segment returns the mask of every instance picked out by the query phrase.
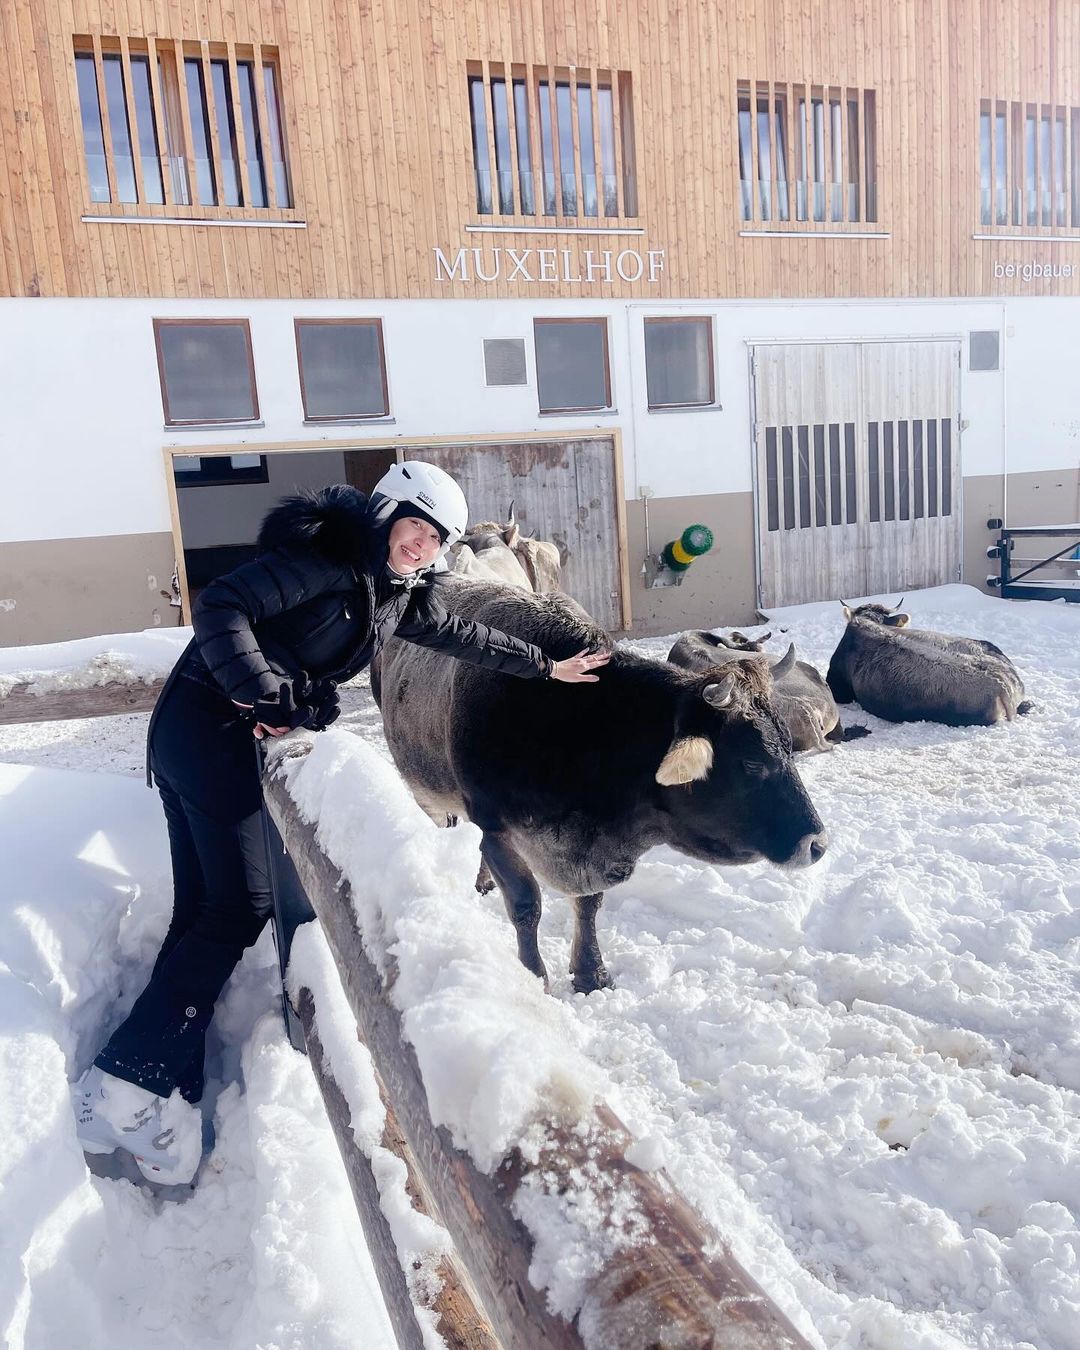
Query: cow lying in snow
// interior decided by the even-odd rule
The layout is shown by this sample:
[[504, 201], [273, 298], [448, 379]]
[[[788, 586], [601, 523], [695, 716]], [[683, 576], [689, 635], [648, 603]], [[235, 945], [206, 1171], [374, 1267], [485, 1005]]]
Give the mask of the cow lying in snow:
[[560, 589], [562, 559], [558, 547], [553, 543], [522, 536], [514, 514], [514, 503], [511, 502], [507, 521], [503, 526], [492, 522], [483, 522], [470, 526], [456, 552], [452, 570], [474, 580], [493, 581], [536, 593], [544, 593]]
[[[577, 920], [571, 960], [574, 989], [585, 993], [611, 984], [597, 943], [595, 921], [605, 888], [629, 878], [641, 853], [660, 843], [707, 862], [733, 864], [765, 859], [790, 866], [809, 866], [825, 853], [826, 835], [791, 759], [790, 738], [771, 701], [771, 680], [763, 664], [736, 664], [727, 675], [702, 676], [619, 650], [592, 684], [525, 681], [486, 672], [397, 639], [389, 641], [372, 667], [372, 685], [394, 761], [419, 802], [437, 822], [461, 812], [482, 829], [482, 855], [501, 889], [525, 967], [547, 980], [536, 939], [542, 904], [538, 880], [574, 899]], [[561, 594], [527, 595], [500, 586], [451, 578], [444, 585], [445, 604], [457, 613], [532, 641], [556, 659], [608, 646], [607, 636], [574, 601]]]
[[773, 702], [790, 731], [793, 751], [810, 753], [830, 750], [835, 743], [868, 734], [864, 727], [843, 728], [835, 701], [823, 677], [813, 665], [796, 659], [794, 643], [783, 657], [763, 653], [764, 644], [772, 636], [770, 632], [754, 640], [739, 632], [719, 636], [703, 631], [684, 633], [673, 646], [666, 659], [682, 668], [700, 672], [732, 662], [766, 660], [770, 665], [773, 684]]
[[853, 608], [841, 602], [847, 626], [831, 660], [826, 680], [838, 704], [856, 701], [869, 712], [888, 721], [934, 721], [950, 725], [990, 725], [1029, 712], [1034, 705], [1023, 700], [1024, 686], [1014, 666], [1001, 650], [990, 642], [907, 628], [911, 618], [905, 613], [875, 603]]

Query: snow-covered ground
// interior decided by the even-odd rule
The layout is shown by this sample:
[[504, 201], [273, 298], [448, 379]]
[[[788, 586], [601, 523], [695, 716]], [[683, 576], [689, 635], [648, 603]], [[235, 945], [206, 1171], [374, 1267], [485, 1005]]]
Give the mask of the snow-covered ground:
[[[1038, 711], [1005, 727], [892, 726], [856, 712], [873, 736], [801, 762], [803, 777], [831, 836], [830, 852], [815, 869], [789, 875], [767, 865], [721, 870], [657, 849], [604, 901], [600, 937], [616, 990], [576, 997], [569, 986], [570, 906], [549, 898], [540, 943], [554, 982], [550, 1006], [513, 967], [513, 939], [498, 896], [475, 897], [476, 830], [436, 833], [412, 808], [390, 771], [364, 682], [348, 692], [346, 716], [322, 738], [300, 797], [319, 810], [359, 896], [374, 875], [400, 947], [411, 932], [419, 945], [402, 982], [435, 1110], [480, 1155], [512, 1136], [566, 1065], [560, 1092], [597, 1081], [636, 1135], [639, 1162], [664, 1168], [813, 1342], [846, 1350], [960, 1347], [1074, 1350], [1080, 1345], [1080, 792], [1080, 610], [1067, 605], [1008, 603], [953, 586], [907, 597], [914, 624], [989, 638], [1013, 656]], [[375, 1292], [349, 1190], [307, 1066], [282, 1037], [268, 942], [246, 957], [217, 1015], [207, 1113], [217, 1133], [194, 1193], [162, 1200], [118, 1175], [90, 1176], [75, 1144], [65, 1089], [140, 987], [167, 919], [168, 865], [157, 799], [138, 784], [146, 716], [0, 729], [0, 1106], [0, 1338], [14, 1347], [372, 1347], [393, 1344]], [[510, 1026], [531, 1028], [520, 1043], [477, 1020], [467, 938], [494, 946]], [[783, 611], [772, 620], [823, 670], [843, 625], [838, 605]], [[373, 790], [351, 833], [329, 781], [355, 785], [365, 775]], [[538, 1271], [562, 1299], [573, 1299], [556, 1253], [544, 1252]], [[391, 823], [401, 868], [392, 876], [371, 844]], [[408, 882], [423, 901], [426, 927], [410, 927]], [[452, 959], [438, 979], [424, 961], [436, 949]], [[634, 644], [662, 656], [665, 642]]]

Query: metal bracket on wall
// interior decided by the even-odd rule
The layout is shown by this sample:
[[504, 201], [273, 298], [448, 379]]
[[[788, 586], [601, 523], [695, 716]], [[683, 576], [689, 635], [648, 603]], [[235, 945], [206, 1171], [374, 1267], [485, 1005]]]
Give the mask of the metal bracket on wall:
[[646, 588], [668, 587], [681, 585], [686, 573], [674, 571], [665, 564], [661, 555], [647, 554], [642, 565], [642, 574]]

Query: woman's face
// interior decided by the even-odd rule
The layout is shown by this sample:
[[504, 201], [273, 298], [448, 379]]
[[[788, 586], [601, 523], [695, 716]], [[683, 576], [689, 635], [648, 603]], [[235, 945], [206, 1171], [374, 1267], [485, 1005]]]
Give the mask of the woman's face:
[[435, 559], [441, 546], [439, 534], [431, 524], [420, 518], [405, 517], [394, 521], [389, 534], [388, 562], [393, 571], [402, 576], [407, 576], [430, 565]]

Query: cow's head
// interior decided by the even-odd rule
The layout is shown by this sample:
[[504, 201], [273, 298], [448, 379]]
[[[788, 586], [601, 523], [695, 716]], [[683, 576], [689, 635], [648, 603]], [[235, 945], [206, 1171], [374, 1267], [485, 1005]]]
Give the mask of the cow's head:
[[720, 636], [720, 643], [732, 650], [755, 652], [760, 652], [772, 636], [772, 632], [767, 632], [755, 638], [749, 636], [736, 629], [728, 634]]
[[847, 602], [841, 601], [842, 608], [845, 618], [850, 623], [854, 617], [886, 627], [904, 627], [910, 623], [910, 615], [901, 611], [903, 597], [893, 609], [875, 603], [871, 603], [856, 607], [850, 606]]
[[[670, 843], [688, 854], [714, 863], [746, 863], [764, 858], [776, 863], [803, 866], [816, 862], [826, 852], [827, 836], [794, 765], [789, 732], [773, 706], [771, 695], [773, 676], [765, 659], [749, 659], [685, 677], [672, 740], [655, 774], [670, 821]], [[793, 648], [783, 662], [795, 661]]]

